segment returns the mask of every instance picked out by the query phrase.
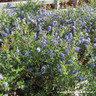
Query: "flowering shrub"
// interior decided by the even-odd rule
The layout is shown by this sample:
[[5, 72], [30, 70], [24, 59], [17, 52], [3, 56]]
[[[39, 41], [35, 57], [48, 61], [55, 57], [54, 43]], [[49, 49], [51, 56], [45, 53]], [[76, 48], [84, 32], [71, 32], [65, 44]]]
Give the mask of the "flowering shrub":
[[[41, 96], [57, 95], [62, 95], [56, 92], [58, 91], [75, 90], [76, 85], [82, 81], [86, 80], [88, 81], [87, 86], [86, 84], [80, 85], [82, 86], [86, 86], [86, 90], [90, 90], [90, 89], [94, 90], [93, 94], [95, 94], [95, 65], [96, 59], [95, 60], [96, 52], [96, 37], [96, 30], [95, 26], [96, 18], [96, 10], [94, 9], [91, 10], [88, 6], [83, 6], [83, 8], [79, 8], [79, 7], [75, 10], [70, 9], [70, 10], [62, 12], [56, 12], [48, 11], [46, 12], [41, 6], [39, 10], [32, 9], [28, 9], [24, 10], [24, 8], [21, 8], [17, 10], [12, 13], [9, 13], [4, 10], [0, 18], [0, 37], [1, 35], [0, 42], [0, 95], [9, 96], [19, 95], [20, 96], [35, 96], [33, 95]], [[32, 8], [37, 6], [32, 3]]]

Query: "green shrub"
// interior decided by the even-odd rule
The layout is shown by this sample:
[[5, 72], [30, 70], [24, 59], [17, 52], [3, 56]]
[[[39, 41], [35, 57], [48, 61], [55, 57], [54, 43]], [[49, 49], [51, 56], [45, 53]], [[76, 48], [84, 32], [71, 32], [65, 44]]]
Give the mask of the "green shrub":
[[[88, 84], [79, 84], [81, 85], [79, 89], [83, 87], [85, 85], [87, 90], [91, 89], [91, 90], [95, 89], [95, 85], [94, 87], [95, 81], [95, 71], [96, 65], [95, 67], [96, 62], [95, 57], [96, 43], [95, 38], [96, 34], [95, 21], [96, 23], [95, 8], [93, 11], [89, 9], [89, 7], [85, 5], [81, 8], [78, 7], [76, 10], [69, 9], [68, 11], [60, 12], [59, 11], [55, 12], [47, 11], [47, 12], [42, 8], [44, 7], [39, 7], [40, 9], [37, 8], [39, 5], [32, 4], [31, 8], [31, 4], [29, 5], [23, 5], [17, 10], [12, 13], [9, 13], [4, 10], [0, 18], [0, 36], [1, 34], [0, 43], [0, 74], [1, 72], [0, 79], [0, 91], [1, 91], [0, 95], [4, 94], [8, 94], [10, 96], [15, 94], [22, 96], [51, 96], [49, 95], [55, 96], [59, 96], [57, 95], [63, 96], [67, 94], [61, 94], [56, 92], [61, 91], [76, 91], [75, 86], [76, 88], [77, 84], [81, 82], [81, 81], [88, 80]], [[95, 94], [95, 91], [91, 94]]]

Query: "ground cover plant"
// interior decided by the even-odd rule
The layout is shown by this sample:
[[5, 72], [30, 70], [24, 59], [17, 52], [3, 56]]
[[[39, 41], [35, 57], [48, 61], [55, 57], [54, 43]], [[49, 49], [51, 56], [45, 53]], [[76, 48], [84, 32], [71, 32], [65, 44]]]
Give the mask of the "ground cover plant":
[[[3, 96], [17, 96], [15, 95], [24, 96], [68, 96], [69, 94], [62, 93], [62, 94], [57, 92], [60, 91], [76, 91], [77, 89], [75, 89], [76, 85], [81, 82], [87, 80], [88, 82], [84, 84], [80, 84], [80, 86], [78, 89], [82, 89], [86, 91], [93, 91], [90, 93], [86, 95], [91, 96], [95, 96], [96, 92], [95, 87], [96, 89], [96, 69], [95, 71], [96, 65], [96, 29], [96, 8], [93, 8], [93, 9], [86, 5], [82, 6], [82, 8], [78, 7], [74, 11], [71, 7], [69, 10], [63, 12], [57, 11], [56, 12], [43, 10], [43, 7], [30, 2], [28, 5], [23, 5], [12, 13], [8, 12], [4, 9], [0, 17], [0, 95]], [[85, 89], [82, 88], [85, 87]]]

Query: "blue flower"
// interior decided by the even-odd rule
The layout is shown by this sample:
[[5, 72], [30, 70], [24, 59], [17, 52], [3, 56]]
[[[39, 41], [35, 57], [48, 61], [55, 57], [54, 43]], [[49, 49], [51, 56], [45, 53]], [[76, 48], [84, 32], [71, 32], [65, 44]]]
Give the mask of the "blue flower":
[[65, 39], [68, 40], [70, 38], [67, 36], [65, 36]]
[[58, 36], [56, 37], [57, 41], [60, 37]]
[[[33, 5], [35, 4], [31, 3], [32, 7], [33, 7]], [[32, 12], [34, 12], [33, 9]]]
[[41, 74], [41, 72], [38, 72], [38, 76], [42, 75]]
[[60, 38], [59, 43], [62, 43], [62, 39], [61, 40]]
[[77, 44], [80, 45], [78, 44], [82, 44], [81, 43], [80, 39]]
[[81, 93], [80, 96], [83, 96]]
[[53, 26], [57, 26], [57, 21], [53, 21]]
[[54, 43], [55, 40], [51, 40], [51, 43]]
[[41, 37], [41, 40], [43, 40], [43, 37]]
[[87, 40], [89, 40], [90, 43], [91, 38], [90, 40], [89, 36]]
[[8, 94], [4, 94], [4, 96], [8, 96]]
[[7, 37], [7, 33], [3, 33], [3, 36]]
[[44, 55], [45, 53], [46, 52], [41, 53]]
[[43, 65], [41, 69], [43, 71], [45, 71], [45, 67]]
[[51, 31], [51, 26], [48, 26], [47, 29], [47, 31]]
[[24, 64], [26, 62], [21, 62]]
[[75, 45], [75, 41], [73, 41], [72, 40], [71, 45]]
[[93, 67], [96, 65], [93, 63], [92, 62], [90, 66]]
[[31, 67], [29, 70], [29, 71], [33, 71]]
[[61, 60], [63, 62], [65, 59], [63, 56]]
[[82, 42], [87, 44], [91, 42], [88, 40], [82, 40], [84, 41]]
[[45, 12], [45, 9], [42, 9], [42, 12]]
[[0, 80], [3, 80], [3, 77], [0, 73]]
[[40, 23], [42, 19], [40, 18], [38, 18], [38, 22]]
[[54, 55], [54, 54], [55, 53], [51, 54], [51, 57], [55, 56]]
[[2, 39], [0, 39], [0, 42], [2, 42]]
[[73, 21], [73, 25], [75, 26], [76, 25], [76, 21]]
[[4, 56], [3, 59], [6, 59], [6, 56]]
[[10, 55], [13, 56], [14, 56], [14, 54]]
[[78, 62], [78, 66], [80, 63], [81, 62]]
[[89, 34], [90, 33], [90, 29], [88, 29]]
[[88, 49], [88, 45], [85, 45], [85, 48]]
[[71, 53], [74, 55], [75, 55], [75, 52]]
[[60, 69], [58, 69], [59, 73], [62, 73], [62, 70]]
[[72, 74], [76, 74], [77, 72], [77, 70], [76, 70], [72, 72]]
[[43, 42], [43, 45], [46, 45], [46, 42]]
[[34, 39], [36, 40], [37, 39], [36, 32], [34, 35]]
[[79, 77], [79, 81], [82, 81], [83, 79], [80, 75]]
[[75, 50], [75, 52], [79, 52], [80, 48], [81, 47], [77, 47]]
[[68, 13], [68, 16], [70, 16], [70, 13]]
[[66, 23], [68, 23], [68, 20], [65, 20]]
[[23, 51], [21, 52], [24, 54], [27, 52]]
[[10, 33], [8, 28], [6, 28], [5, 31], [9, 34]]
[[42, 51], [41, 50], [41, 48], [39, 47], [35, 50], [38, 52]]
[[43, 48], [46, 49], [46, 46], [44, 44]]
[[61, 81], [58, 86], [59, 88], [62, 84], [62, 83]]
[[65, 52], [68, 56], [69, 52], [69, 51], [65, 51]]
[[61, 57], [65, 57], [65, 56], [62, 52], [60, 55]]
[[42, 30], [41, 25], [38, 25], [38, 31], [41, 32], [42, 32]]
[[55, 36], [59, 34], [57, 33], [56, 31], [54, 34]]
[[64, 35], [60, 34], [60, 38], [61, 37]]
[[27, 57], [31, 58], [33, 56], [30, 55]]
[[71, 27], [75, 30], [77, 28], [74, 26]]
[[90, 22], [90, 25], [92, 25], [92, 22]]
[[69, 33], [68, 37], [70, 38], [68, 39], [72, 39], [72, 35], [73, 37], [72, 33]]
[[59, 69], [62, 69], [62, 65], [61, 66], [60, 64]]
[[57, 42], [52, 45], [55, 46], [59, 45], [59, 43]]
[[68, 64], [72, 63], [72, 60], [68, 60]]
[[88, 33], [85, 33], [85, 36], [88, 36]]
[[6, 82], [5, 81], [4, 86], [8, 86], [8, 83]]
[[92, 47], [96, 47], [96, 43], [92, 45], [94, 46]]
[[81, 40], [82, 40], [85, 38], [83, 37], [78, 38]]
[[28, 56], [27, 52], [25, 55], [26, 56]]
[[79, 21], [79, 24], [82, 25], [82, 21]]
[[[86, 27], [85, 25], [85, 29], [88, 29], [87, 25]], [[85, 34], [85, 36], [86, 36], [86, 35]]]
[[53, 50], [49, 50], [49, 54], [52, 54]]
[[24, 36], [22, 33], [20, 36]]
[[17, 53], [20, 51], [17, 49], [16, 52]]
[[73, 32], [74, 33], [77, 31], [74, 29]]

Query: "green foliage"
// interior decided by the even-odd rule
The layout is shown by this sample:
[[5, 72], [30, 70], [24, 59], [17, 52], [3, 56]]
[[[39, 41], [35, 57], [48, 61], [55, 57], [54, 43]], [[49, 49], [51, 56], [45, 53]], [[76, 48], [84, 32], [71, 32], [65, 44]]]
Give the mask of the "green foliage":
[[[61, 91], [68, 91], [68, 90], [72, 91], [76, 91], [75, 89], [76, 85], [82, 81], [83, 81], [87, 80], [89, 85], [86, 85], [86, 90], [94, 90], [94, 95], [95, 93], [95, 77], [96, 79], [95, 73], [94, 75], [95, 71], [96, 65], [95, 67], [96, 61], [95, 57], [96, 55], [96, 44], [95, 38], [96, 36], [96, 27], [95, 29], [96, 15], [95, 10], [91, 11], [89, 6], [84, 5], [83, 8], [78, 8], [75, 10], [69, 9], [68, 11], [60, 12], [59, 11], [55, 12], [45, 11], [41, 5], [36, 5], [36, 3], [27, 2], [29, 3], [26, 5], [19, 5], [21, 6], [17, 10], [12, 13], [9, 13], [4, 10], [1, 15], [0, 20], [0, 37], [1, 35], [0, 42], [1, 46], [0, 47], [0, 85], [0, 95], [2, 94], [6, 94], [14, 96], [15, 91], [17, 95], [24, 96], [51, 96], [49, 95], [56, 96], [66, 96], [66, 94], [63, 95], [56, 92]], [[81, 83], [79, 88], [80, 89], [82, 89], [82, 85]], [[5, 82], [9, 83], [8, 84], [7, 86]]]

